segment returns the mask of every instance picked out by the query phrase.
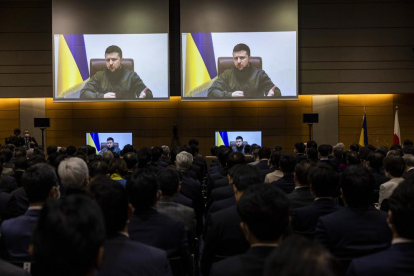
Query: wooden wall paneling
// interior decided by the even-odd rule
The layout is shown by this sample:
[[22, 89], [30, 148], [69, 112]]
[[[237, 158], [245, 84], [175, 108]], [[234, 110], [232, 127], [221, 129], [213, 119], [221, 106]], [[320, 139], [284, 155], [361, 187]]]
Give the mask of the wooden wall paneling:
[[14, 128], [20, 128], [20, 103], [19, 99], [9, 98], [11, 99], [5, 99], [0, 101], [0, 130], [1, 128], [0, 135], [0, 144], [3, 144], [5, 142], [5, 138], [13, 135]]

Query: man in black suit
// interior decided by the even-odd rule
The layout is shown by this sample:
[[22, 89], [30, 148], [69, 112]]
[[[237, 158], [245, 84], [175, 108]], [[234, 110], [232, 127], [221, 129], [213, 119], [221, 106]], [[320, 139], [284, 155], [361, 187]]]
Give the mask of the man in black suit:
[[98, 274], [99, 276], [112, 275], [171, 275], [171, 271], [166, 252], [162, 250], [128, 239], [127, 221], [133, 214], [132, 206], [128, 202], [128, 195], [125, 188], [120, 184], [106, 177], [100, 176], [93, 181], [88, 188], [100, 207], [104, 218], [106, 233], [106, 240], [104, 243], [104, 253], [101, 267]]
[[210, 194], [213, 189], [215, 189], [215, 181], [219, 180], [220, 179], [226, 178], [228, 174], [228, 170], [227, 165], [226, 167], [228, 157], [232, 152], [231, 150], [226, 147], [224, 147], [219, 150], [218, 155], [218, 159], [220, 164], [219, 168], [216, 172], [212, 173], [210, 171], [210, 174], [208, 186], [208, 195]]
[[23, 131], [23, 135], [24, 143], [26, 144], [24, 144], [26, 148], [33, 148], [38, 147], [38, 144], [35, 138], [31, 136], [28, 129], [26, 129]]
[[313, 203], [308, 206], [292, 210], [292, 216], [291, 221], [292, 227], [295, 233], [300, 234], [313, 240], [315, 228], [320, 217], [338, 211], [341, 207], [333, 200], [333, 196], [337, 191], [339, 179], [338, 175], [330, 166], [323, 164], [312, 169], [309, 174], [310, 188], [315, 197]]
[[4, 156], [0, 156], [0, 191], [3, 191], [7, 193], [10, 193], [16, 189], [17, 189], [17, 184], [15, 179], [13, 176], [7, 175], [2, 173], [4, 168], [3, 165], [4, 160]]
[[157, 211], [157, 202], [161, 195], [156, 178], [156, 174], [148, 168], [134, 172], [127, 184], [126, 187], [131, 203], [134, 208], [134, 215], [130, 218], [128, 226], [128, 232], [131, 239], [137, 241], [153, 246], [166, 251], [168, 257], [180, 257], [185, 274], [189, 271], [190, 265], [190, 257], [188, 243], [183, 222], [175, 220]]
[[302, 142], [299, 142], [295, 143], [294, 154], [295, 152], [295, 160], [298, 165], [301, 161], [302, 161], [307, 159], [306, 154], [305, 152], [306, 148], [305, 144]]
[[404, 173], [402, 177], [405, 179], [407, 179], [414, 175], [414, 156], [411, 154], [405, 154], [403, 157], [404, 160], [406, 164], [406, 172]]
[[285, 194], [279, 189], [272, 185], [261, 184], [251, 186], [246, 189], [237, 204], [237, 211], [241, 219], [240, 227], [242, 228], [243, 233], [250, 245], [250, 249], [245, 253], [241, 255], [228, 258], [214, 264], [210, 275], [218, 276], [223, 275], [223, 276], [240, 275], [251, 276], [262, 275], [265, 261], [268, 256], [280, 242], [283, 234], [286, 230], [289, 224], [289, 202]]
[[346, 206], [337, 212], [321, 217], [318, 222], [315, 232], [315, 240], [319, 242], [329, 249], [336, 257], [343, 259], [350, 259], [363, 256], [381, 251], [386, 249], [390, 246], [392, 235], [387, 223], [387, 213], [375, 209], [370, 203], [370, 199], [375, 183], [373, 176], [365, 167], [359, 166], [351, 166], [342, 173], [340, 180], [340, 186], [343, 200]]
[[259, 161], [255, 166], [259, 167], [260, 170], [267, 170], [270, 168], [268, 164], [271, 153], [271, 152], [270, 148], [265, 147], [261, 147], [263, 148], [260, 148], [258, 153], [259, 157]]
[[294, 189], [295, 187], [294, 174], [293, 176], [295, 165], [296, 167], [296, 162], [294, 157], [292, 154], [286, 153], [281, 156], [279, 165], [283, 173], [283, 177], [276, 181], [270, 183], [270, 184], [280, 188], [281, 189], [287, 194], [291, 193]]
[[310, 190], [310, 184], [308, 180], [308, 175], [311, 169], [313, 168], [314, 164], [306, 160], [304, 160], [295, 166], [294, 177], [295, 184], [295, 188], [292, 193], [288, 194], [288, 198], [290, 203], [290, 208], [293, 209], [308, 206], [314, 202], [314, 196]]
[[2, 241], [7, 249], [11, 261], [31, 261], [31, 257], [28, 251], [34, 229], [43, 206], [49, 198], [56, 198], [60, 197], [56, 174], [54, 168], [44, 163], [32, 166], [27, 169], [22, 179], [22, 184], [30, 204], [27, 212], [22, 216], [4, 221], [2, 225]]
[[[212, 264], [217, 258], [217, 256], [233, 256], [246, 252], [249, 246], [240, 227], [240, 218], [237, 212], [236, 205], [232, 206], [212, 214], [210, 218], [206, 223], [208, 223], [205, 238], [205, 244], [201, 261], [201, 270], [204, 276], [208, 275]], [[244, 172], [244, 176], [240, 175], [238, 179], [233, 179], [233, 188], [236, 201], [238, 201], [242, 196], [245, 189], [250, 186], [263, 183], [259, 168], [247, 165], [238, 165], [245, 167], [239, 171]]]
[[388, 249], [378, 253], [353, 260], [347, 272], [347, 276], [369, 276], [410, 275], [414, 275], [414, 209], [414, 182], [412, 178], [398, 185], [389, 199], [390, 212], [388, 214], [388, 223], [390, 224], [393, 235], [392, 246]]
[[318, 148], [319, 157], [319, 161], [318, 164], [320, 164], [324, 163], [330, 165], [334, 170], [338, 171], [338, 168], [339, 164], [334, 161], [335, 160], [329, 158], [330, 156], [330, 147], [327, 145], [320, 145]]
[[369, 170], [373, 176], [375, 181], [374, 192], [372, 198], [372, 203], [378, 203], [379, 199], [379, 191], [381, 184], [382, 184], [390, 180], [390, 179], [386, 177], [383, 165], [384, 157], [383, 153], [377, 152], [371, 152], [368, 156], [368, 160], [367, 165]]

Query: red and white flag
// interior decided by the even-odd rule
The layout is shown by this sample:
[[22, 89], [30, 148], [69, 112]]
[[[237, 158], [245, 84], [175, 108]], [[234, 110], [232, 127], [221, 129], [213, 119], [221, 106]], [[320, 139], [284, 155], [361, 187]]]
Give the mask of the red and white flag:
[[398, 106], [395, 115], [394, 127], [393, 144], [396, 145], [400, 145], [400, 129], [398, 117]]

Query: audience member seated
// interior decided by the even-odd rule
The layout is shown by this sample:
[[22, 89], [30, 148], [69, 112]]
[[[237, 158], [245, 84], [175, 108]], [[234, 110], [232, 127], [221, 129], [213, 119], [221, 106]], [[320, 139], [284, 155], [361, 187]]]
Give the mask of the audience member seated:
[[274, 171], [266, 174], [264, 179], [264, 183], [270, 183], [278, 180], [283, 177], [283, 173], [280, 169], [279, 162], [280, 164], [280, 159], [282, 152], [280, 151], [273, 151], [270, 157], [269, 164], [274, 167]]
[[233, 151], [224, 146], [220, 147], [217, 156], [219, 162], [219, 166], [214, 167], [210, 169], [209, 173], [212, 180], [220, 179], [221, 178], [227, 176], [228, 172], [228, 169], [226, 168], [227, 156]]
[[148, 245], [156, 247], [166, 251], [169, 258], [174, 257], [180, 257], [182, 261], [185, 273], [189, 272], [190, 262], [189, 248], [183, 222], [173, 219], [166, 215], [162, 214], [157, 211], [157, 202], [161, 195], [154, 170], [150, 168], [146, 168], [137, 171], [132, 175], [126, 186], [130, 201], [134, 209], [134, 215], [130, 218], [128, 226], [128, 232], [132, 240], [138, 241]]
[[384, 199], [388, 199], [391, 195], [395, 188], [404, 180], [402, 177], [406, 166], [403, 158], [398, 156], [394, 157], [395, 156], [387, 156], [384, 160], [384, 168], [386, 177], [390, 179], [389, 181], [384, 183], [385, 184], [380, 185], [379, 200], [380, 207]]
[[368, 276], [409, 275], [413, 275], [414, 271], [414, 204], [414, 185], [413, 178], [400, 184], [395, 189], [389, 199], [390, 210], [388, 214], [388, 222], [393, 233], [392, 245], [389, 249], [375, 254], [353, 260], [347, 272], [347, 276]]
[[106, 232], [106, 239], [104, 243], [104, 251], [102, 263], [97, 276], [116, 275], [171, 275], [168, 259], [165, 251], [129, 239], [127, 227], [127, 219], [133, 215], [132, 207], [128, 202], [128, 196], [126, 190], [118, 183], [103, 176], [99, 176], [89, 185], [89, 190], [101, 208], [104, 219]]
[[245, 156], [241, 153], [237, 151], [238, 152], [232, 152], [227, 156], [226, 167], [228, 174], [224, 177], [215, 180], [211, 179], [211, 188], [213, 193], [215, 189], [222, 187], [227, 187], [229, 184], [229, 172], [233, 166], [237, 165], [238, 164], [244, 164], [245, 162]]
[[124, 179], [124, 177], [128, 171], [126, 163], [122, 158], [115, 158], [111, 163], [109, 168], [110, 178], [112, 180], [114, 180], [119, 183], [124, 187], [126, 186], [126, 179]]
[[9, 257], [11, 261], [30, 261], [31, 259], [28, 251], [34, 229], [43, 206], [49, 198], [60, 198], [59, 190], [57, 182], [57, 177], [54, 169], [50, 165], [44, 164], [37, 164], [27, 169], [22, 178], [22, 184], [30, 204], [27, 212], [22, 216], [4, 221], [2, 225], [2, 242], [7, 250]]
[[307, 160], [305, 152], [306, 148], [305, 144], [302, 142], [298, 142], [293, 146], [295, 146], [294, 150], [295, 156], [295, 160], [298, 165], [302, 160]]
[[194, 144], [192, 144], [191, 146], [190, 144], [191, 153], [193, 156], [193, 165], [200, 167], [199, 177], [198, 180], [202, 181], [205, 175], [205, 162], [201, 155], [199, 155], [199, 149], [198, 145]]
[[102, 247], [105, 237], [105, 228], [103, 218], [99, 206], [91, 199], [83, 195], [72, 195], [60, 200], [51, 200], [47, 202], [40, 214], [36, 228], [33, 235], [33, 256], [40, 276], [71, 276], [75, 275], [80, 276], [94, 275], [94, 272], [101, 262], [103, 251]]
[[16, 157], [14, 163], [14, 172], [13, 176], [15, 179], [17, 187], [22, 187], [21, 180], [23, 174], [27, 167], [27, 160], [26, 156], [18, 156], [20, 157]]
[[253, 162], [249, 162], [248, 165], [253, 165], [253, 166], [259, 163], [260, 162], [259, 153], [260, 147], [256, 148], [255, 147], [252, 151], [252, 156], [254, 160]]
[[315, 199], [314, 195], [310, 192], [310, 184], [308, 180], [308, 175], [310, 171], [314, 165], [310, 161], [304, 160], [295, 166], [294, 175], [295, 188], [292, 193], [288, 194], [288, 198], [290, 203], [290, 208], [293, 209], [307, 206], [313, 203]]
[[316, 226], [320, 217], [337, 211], [341, 209], [333, 199], [333, 195], [337, 192], [339, 181], [338, 175], [331, 166], [325, 164], [321, 164], [311, 170], [309, 174], [310, 189], [315, 198], [313, 203], [308, 206], [292, 210], [292, 216], [291, 221], [292, 227], [295, 233], [303, 235], [313, 240]]
[[315, 162], [313, 163], [317, 163], [319, 162], [318, 153], [317, 149], [316, 149], [312, 147], [311, 147], [307, 149], [307, 157], [308, 161]]
[[268, 164], [269, 159], [271, 154], [271, 152], [270, 148], [266, 147], [261, 147], [263, 148], [260, 148], [258, 153], [259, 157], [259, 161], [255, 166], [259, 167], [260, 170], [266, 170], [270, 168]]
[[408, 179], [409, 178], [413, 175], [414, 175], [414, 155], [410, 154], [405, 154], [403, 157], [404, 160], [406, 165], [406, 170], [403, 174], [402, 176], [404, 179]]
[[237, 276], [241, 275], [250, 276], [263, 275], [263, 269], [265, 261], [268, 256], [281, 241], [283, 233], [285, 232], [289, 224], [289, 202], [284, 192], [272, 185], [259, 184], [251, 186], [246, 189], [237, 204], [237, 211], [241, 220], [240, 226], [246, 239], [250, 245], [250, 249], [245, 253], [241, 255], [228, 258], [219, 262], [214, 263], [210, 275], [219, 276], [219, 275], [228, 276], [234, 275]]
[[320, 145], [318, 148], [319, 157], [319, 161], [318, 164], [326, 163], [327, 164], [331, 166], [334, 170], [338, 171], [339, 164], [334, 161], [334, 160], [329, 158], [330, 156], [330, 147], [329, 149], [328, 145]]
[[8, 148], [4, 148], [1, 153], [4, 157], [4, 161], [2, 175], [7, 175], [11, 176], [14, 174], [13, 167], [14, 163], [13, 152], [12, 150]]
[[195, 223], [195, 216], [194, 209], [175, 202], [173, 201], [174, 197], [178, 194], [181, 188], [180, 183], [180, 178], [179, 174], [176, 170], [172, 169], [166, 169], [157, 173], [157, 180], [159, 184], [162, 194], [157, 204], [157, 209], [159, 212], [184, 223], [186, 232], [190, 234], [193, 231]]
[[358, 152], [353, 151], [349, 151], [346, 158], [347, 163], [347, 167], [354, 166], [356, 166], [361, 165], [361, 161]]
[[168, 146], [164, 145], [160, 148], [162, 148], [162, 154], [160, 160], [164, 162], [168, 165], [172, 165], [172, 163], [170, 157], [170, 148]]
[[359, 166], [351, 166], [344, 171], [340, 178], [340, 185], [343, 200], [347, 206], [336, 212], [320, 218], [315, 231], [315, 240], [319, 242], [330, 250], [332, 254], [341, 259], [350, 259], [363, 256], [381, 251], [387, 249], [391, 242], [392, 233], [387, 224], [387, 213], [375, 209], [370, 203], [370, 199], [375, 183], [373, 176], [365, 167]]
[[20, 211], [20, 207], [16, 199], [13, 194], [5, 193], [7, 192], [0, 191], [0, 226], [2, 221], [22, 215], [22, 212]]
[[266, 260], [263, 276], [272, 276], [276, 275], [281, 276], [342, 276], [342, 269], [340, 263], [328, 251], [318, 244], [300, 236], [296, 235], [283, 241]]
[[374, 203], [378, 203], [379, 199], [379, 193], [380, 185], [390, 180], [385, 176], [385, 172], [383, 166], [383, 161], [385, 156], [382, 153], [378, 152], [371, 152], [368, 157], [367, 167], [373, 176], [375, 181], [374, 191], [371, 202]]
[[[206, 223], [206, 227], [205, 242], [201, 262], [201, 270], [204, 276], [209, 275], [212, 263], [216, 260], [216, 256], [232, 256], [245, 253], [249, 246], [240, 227], [240, 216], [238, 215], [236, 205], [235, 205], [214, 213]], [[233, 183], [234, 196], [236, 201], [239, 201], [242, 196], [245, 189], [252, 185], [262, 184], [263, 180], [260, 173], [260, 169], [257, 166], [239, 165], [244, 167], [237, 170], [238, 174], [234, 176]]]
[[89, 182], [89, 173], [87, 165], [85, 161], [77, 157], [72, 157], [67, 159], [66, 159], [61, 162], [58, 168], [58, 174], [62, 184], [64, 188], [64, 196], [68, 195], [72, 193], [83, 193], [87, 186]]
[[4, 169], [4, 162], [5, 158], [4, 155], [0, 155], [0, 191], [7, 192], [5, 193], [10, 193], [16, 189], [17, 189], [17, 184], [15, 178], [12, 176], [5, 174], [2, 173]]
[[291, 193], [294, 189], [295, 187], [294, 174], [295, 165], [296, 165], [294, 156], [288, 153], [285, 153], [281, 155], [279, 165], [283, 173], [283, 177], [276, 181], [270, 183], [270, 184], [280, 188], [281, 189], [287, 194]]
[[109, 168], [106, 162], [102, 160], [97, 160], [88, 164], [89, 176], [89, 182], [91, 182], [96, 178], [100, 176], [105, 176], [106, 178], [109, 174]]

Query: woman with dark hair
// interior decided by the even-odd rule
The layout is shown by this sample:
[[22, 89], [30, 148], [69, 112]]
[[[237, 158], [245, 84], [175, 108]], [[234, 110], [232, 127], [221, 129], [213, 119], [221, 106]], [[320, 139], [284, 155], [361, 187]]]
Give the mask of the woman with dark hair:
[[119, 183], [124, 187], [126, 186], [126, 179], [123, 178], [126, 174], [128, 170], [126, 163], [123, 159], [119, 158], [114, 158], [110, 164], [110, 179], [113, 180], [117, 181]]

